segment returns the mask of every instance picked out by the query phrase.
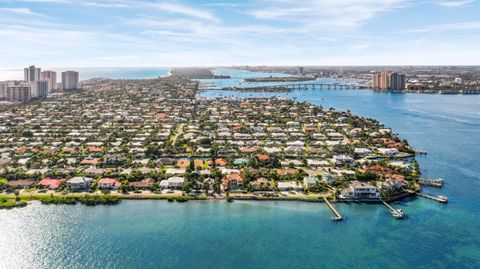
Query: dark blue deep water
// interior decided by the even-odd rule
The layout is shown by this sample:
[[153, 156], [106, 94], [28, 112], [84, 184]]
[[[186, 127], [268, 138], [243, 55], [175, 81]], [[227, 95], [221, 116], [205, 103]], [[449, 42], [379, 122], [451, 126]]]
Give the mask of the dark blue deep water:
[[[123, 201], [120, 205], [92, 207], [31, 205], [25, 208], [0, 212], [0, 268], [370, 268], [480, 268], [480, 96], [397, 94], [378, 93], [367, 90], [313, 90], [261, 95], [277, 95], [343, 110], [349, 110], [356, 114], [377, 119], [392, 128], [416, 148], [428, 151], [428, 155], [418, 157], [424, 177], [444, 177], [446, 184], [443, 189], [425, 188], [425, 192], [447, 194], [450, 202], [444, 205], [430, 200], [410, 198], [396, 203], [395, 207], [404, 209], [409, 217], [401, 221], [393, 219], [382, 206], [367, 204], [336, 204], [337, 209], [347, 218], [343, 223], [331, 223], [331, 213], [324, 204], [292, 202], [204, 202], [170, 203], [162, 201]], [[248, 93], [212, 91], [201, 94], [205, 97], [252, 96]]]

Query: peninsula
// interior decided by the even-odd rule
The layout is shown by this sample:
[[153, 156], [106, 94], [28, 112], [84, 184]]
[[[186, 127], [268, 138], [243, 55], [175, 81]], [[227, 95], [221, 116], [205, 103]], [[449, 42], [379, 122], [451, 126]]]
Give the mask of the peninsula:
[[25, 205], [20, 201], [39, 200], [45, 203], [82, 203], [90, 205], [116, 203], [120, 199], [165, 199], [181, 201], [192, 199], [233, 199], [322, 201], [326, 197], [340, 200], [378, 202], [408, 195], [418, 190], [419, 170], [414, 150], [391, 130], [375, 120], [360, 117], [344, 112], [280, 98], [236, 98], [206, 99], [197, 97], [198, 82], [182, 76], [174, 76], [145, 80], [114, 80], [106, 79], [84, 82], [82, 90], [59, 93], [50, 99], [0, 107], [0, 171], [1, 205]]

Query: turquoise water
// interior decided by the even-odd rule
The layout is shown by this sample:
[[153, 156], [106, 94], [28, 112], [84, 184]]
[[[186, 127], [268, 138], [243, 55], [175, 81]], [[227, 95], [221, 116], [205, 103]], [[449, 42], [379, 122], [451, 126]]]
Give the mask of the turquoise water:
[[[418, 149], [428, 150], [429, 154], [418, 158], [425, 177], [444, 177], [447, 183], [443, 189], [425, 188], [425, 192], [447, 194], [450, 202], [446, 205], [423, 199], [408, 199], [395, 203], [395, 207], [404, 209], [409, 217], [401, 221], [393, 219], [382, 206], [368, 204], [337, 204], [337, 209], [347, 218], [343, 223], [330, 222], [331, 213], [325, 205], [295, 202], [204, 202], [170, 203], [163, 201], [125, 201], [115, 206], [46, 206], [38, 204], [8, 211], [0, 211], [0, 268], [383, 268], [480, 268], [480, 164], [478, 156], [480, 152], [480, 96], [456, 96], [376, 93], [368, 90], [309, 90], [277, 95], [344, 110], [348, 109], [357, 114], [378, 119], [392, 128]], [[211, 91], [201, 94], [206, 97], [225, 96], [252, 96], [248, 93]]]

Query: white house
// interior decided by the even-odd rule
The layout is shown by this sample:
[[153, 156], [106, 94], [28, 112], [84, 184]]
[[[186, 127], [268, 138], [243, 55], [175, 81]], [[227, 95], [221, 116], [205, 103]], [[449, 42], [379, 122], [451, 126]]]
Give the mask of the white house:
[[280, 191], [291, 191], [289, 190], [301, 191], [303, 190], [302, 186], [295, 181], [289, 181], [287, 182], [278, 182], [277, 185], [277, 189]]
[[379, 148], [378, 151], [379, 153], [388, 157], [393, 157], [399, 153], [398, 149], [394, 148]]
[[366, 183], [355, 180], [351, 182], [349, 188], [346, 189], [342, 191], [340, 196], [341, 198], [354, 199], [380, 199], [381, 197], [376, 187], [368, 183]]
[[92, 178], [86, 177], [73, 177], [66, 181], [66, 183], [67, 187], [72, 190], [78, 190], [85, 189], [89, 188], [91, 183], [93, 180]]
[[372, 154], [372, 151], [370, 149], [364, 148], [356, 148], [355, 147], [354, 152], [357, 156], [366, 156]]
[[172, 189], [179, 189], [183, 187], [184, 182], [184, 178], [182, 177], [171, 177], [166, 180], [162, 180], [160, 183], [160, 187], [163, 189], [167, 189], [165, 188]]

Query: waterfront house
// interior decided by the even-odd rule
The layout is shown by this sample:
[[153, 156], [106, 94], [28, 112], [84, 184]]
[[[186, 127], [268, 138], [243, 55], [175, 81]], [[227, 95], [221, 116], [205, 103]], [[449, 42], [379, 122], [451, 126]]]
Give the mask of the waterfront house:
[[121, 187], [122, 183], [112, 178], [103, 178], [99, 180], [98, 184], [98, 188], [101, 189], [117, 189]]
[[68, 179], [66, 183], [68, 189], [73, 190], [79, 190], [88, 189], [93, 179], [88, 177], [73, 177], [69, 179]]
[[375, 186], [372, 185], [368, 183], [362, 182], [355, 180], [350, 183], [348, 188], [342, 191], [340, 196], [341, 198], [350, 199], [381, 199], [380, 194]]
[[183, 186], [184, 182], [184, 178], [182, 177], [171, 177], [166, 180], [162, 180], [160, 183], [160, 188], [165, 189], [181, 189]]
[[54, 190], [58, 189], [65, 180], [66, 179], [53, 179], [48, 177], [44, 179], [37, 183], [37, 187], [42, 188], [46, 188]]
[[225, 178], [224, 183], [224, 187], [228, 186], [228, 189], [233, 190], [240, 188], [242, 186], [244, 179], [244, 178], [243, 174], [237, 173], [231, 173], [233, 174], [228, 174]]
[[399, 153], [398, 149], [394, 148], [380, 148], [379, 147], [378, 152], [381, 154], [388, 157], [394, 157]]
[[271, 181], [265, 178], [261, 177], [252, 182], [251, 184], [254, 191], [272, 191], [273, 189], [273, 187]]
[[377, 183], [377, 187], [384, 190], [398, 190], [408, 185], [408, 183], [406, 180], [402, 179], [398, 179], [388, 178], [383, 182], [379, 182]]
[[155, 181], [151, 178], [148, 178], [143, 180], [135, 182], [130, 182], [129, 185], [130, 186], [135, 189], [138, 189], [147, 190], [153, 187]]
[[291, 181], [283, 182], [282, 181], [277, 183], [277, 190], [280, 191], [292, 191], [290, 190], [299, 191], [303, 191], [303, 187], [295, 181]]

